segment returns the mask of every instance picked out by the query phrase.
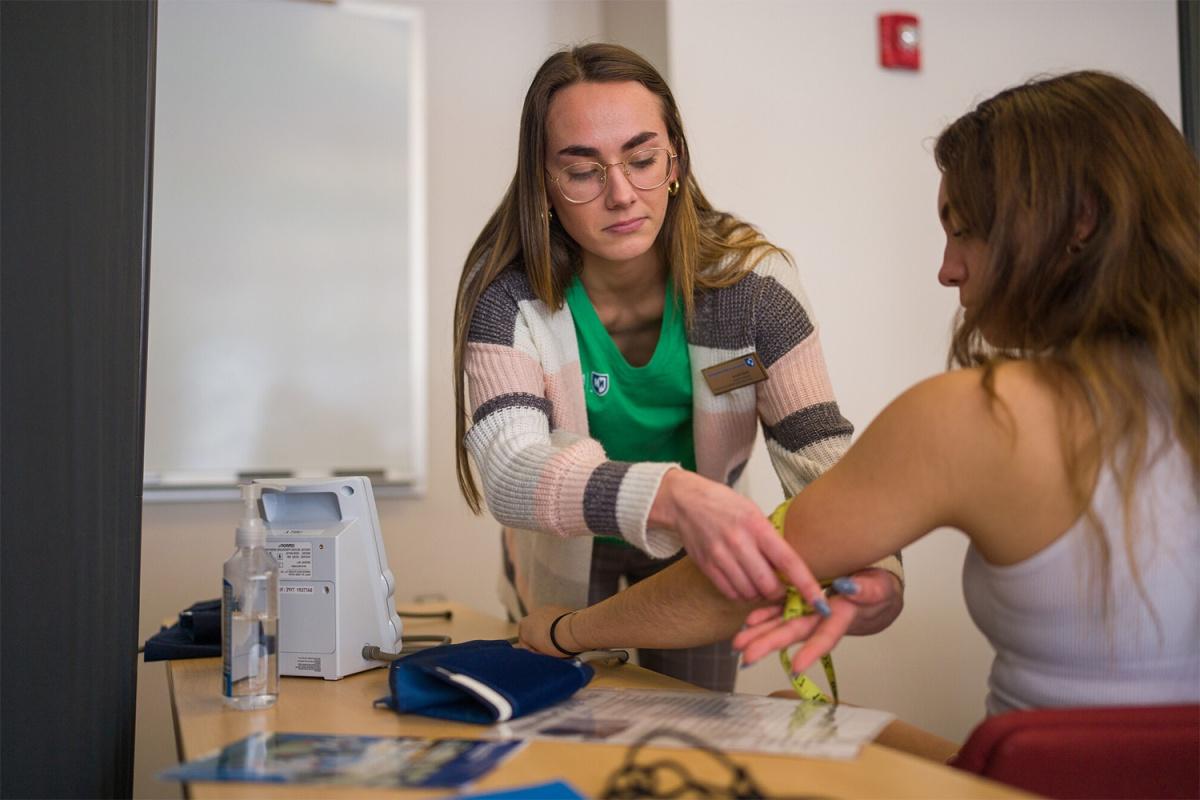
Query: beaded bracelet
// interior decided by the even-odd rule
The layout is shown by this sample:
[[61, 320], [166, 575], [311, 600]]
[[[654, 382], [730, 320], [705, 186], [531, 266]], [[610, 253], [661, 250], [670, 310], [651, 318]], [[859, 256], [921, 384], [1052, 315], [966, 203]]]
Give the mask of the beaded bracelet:
[[554, 619], [549, 628], [549, 636], [551, 644], [561, 653], [569, 657], [577, 656], [583, 651], [577, 652], [572, 652], [562, 647], [557, 641], [555, 635], [556, 628], [560, 621], [569, 616], [575, 613], [575, 611], [568, 611]]

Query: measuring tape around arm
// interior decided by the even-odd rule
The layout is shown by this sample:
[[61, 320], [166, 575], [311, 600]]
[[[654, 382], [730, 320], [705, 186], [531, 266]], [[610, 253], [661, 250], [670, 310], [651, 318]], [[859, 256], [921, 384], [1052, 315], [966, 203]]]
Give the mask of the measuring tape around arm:
[[[831, 655], [823, 655], [820, 659], [833, 698], [826, 695], [814, 681], [803, 674], [792, 675], [791, 661], [787, 647], [779, 651], [780, 663], [794, 690], [801, 699], [812, 703], [831, 704], [837, 705], [839, 701], [837, 678]], [[785, 621], [816, 613], [814, 609], [802, 598], [794, 586], [788, 585], [782, 617]], [[784, 520], [794, 497], [786, 500], [770, 514], [769, 519], [780, 535], [784, 535]], [[821, 584], [826, 587], [828, 581]]]

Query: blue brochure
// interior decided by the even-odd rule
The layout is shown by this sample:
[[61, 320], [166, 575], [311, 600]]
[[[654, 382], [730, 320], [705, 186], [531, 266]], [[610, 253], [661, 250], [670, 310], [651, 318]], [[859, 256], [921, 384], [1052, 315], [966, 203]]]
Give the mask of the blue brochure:
[[457, 796], [456, 800], [585, 800], [585, 796], [568, 783], [562, 780], [555, 780], [542, 783], [526, 785], [508, 789], [483, 792]]
[[284, 733], [257, 733], [227, 746], [215, 755], [168, 770], [159, 776], [163, 780], [268, 782], [275, 783], [358, 785], [382, 788], [460, 788], [484, 775], [524, 745], [524, 740], [494, 741]]

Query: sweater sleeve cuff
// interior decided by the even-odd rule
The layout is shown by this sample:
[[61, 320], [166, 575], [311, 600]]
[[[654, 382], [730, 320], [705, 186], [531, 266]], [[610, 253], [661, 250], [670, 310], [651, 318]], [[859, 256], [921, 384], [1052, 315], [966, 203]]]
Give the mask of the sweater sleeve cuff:
[[674, 531], [647, 527], [649, 515], [664, 476], [670, 469], [681, 468], [679, 464], [668, 463], [640, 462], [632, 465], [624, 477], [619, 493], [617, 515], [622, 537], [631, 544], [654, 558], [665, 558], [675, 554], [681, 547], [681, 541]]

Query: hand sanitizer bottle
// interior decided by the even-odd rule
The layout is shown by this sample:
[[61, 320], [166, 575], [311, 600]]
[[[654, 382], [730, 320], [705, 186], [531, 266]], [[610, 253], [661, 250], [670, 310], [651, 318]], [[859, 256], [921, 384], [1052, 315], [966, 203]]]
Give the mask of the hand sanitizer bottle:
[[243, 515], [236, 534], [236, 551], [224, 566], [222, 614], [223, 700], [228, 707], [243, 710], [262, 709], [272, 706], [277, 701], [279, 681], [278, 650], [278, 565], [266, 548], [266, 528], [260, 515], [258, 502], [262, 487], [277, 488], [266, 484], [242, 484]]

